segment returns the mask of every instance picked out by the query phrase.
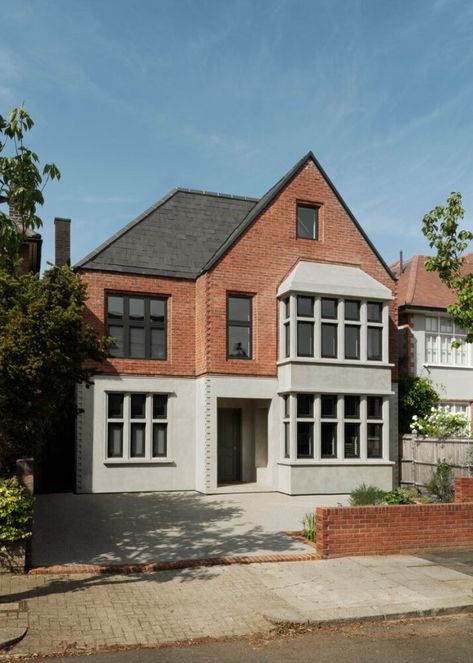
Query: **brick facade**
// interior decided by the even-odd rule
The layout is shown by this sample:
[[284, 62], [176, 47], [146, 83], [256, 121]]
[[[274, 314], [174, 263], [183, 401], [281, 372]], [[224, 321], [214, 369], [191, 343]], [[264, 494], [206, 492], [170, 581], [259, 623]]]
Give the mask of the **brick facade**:
[[316, 508], [317, 532], [317, 551], [321, 558], [330, 558], [359, 555], [411, 554], [419, 552], [436, 551], [442, 550], [447, 551], [470, 549], [473, 545], [473, 478], [462, 478], [455, 481], [456, 502], [452, 504], [398, 505], [330, 508]]
[[[311, 160], [305, 166], [272, 203], [243, 234], [215, 266], [194, 281], [83, 270], [82, 275], [89, 287], [88, 320], [99, 333], [104, 333], [105, 293], [111, 291], [135, 293], [164, 294], [169, 296], [168, 329], [168, 361], [110, 359], [103, 368], [105, 372], [122, 374], [199, 376], [207, 373], [264, 376], [276, 376], [277, 370], [279, 324], [276, 294], [278, 286], [299, 260], [336, 263], [359, 267], [393, 291], [395, 282], [353, 222], [327, 182]], [[226, 307], [228, 292], [253, 295], [253, 360], [226, 359]], [[319, 223], [319, 241], [296, 239], [296, 206], [298, 202], [320, 204]], [[394, 301], [390, 305], [390, 361], [397, 366], [397, 313]], [[394, 367], [392, 380], [396, 381], [396, 371]]]

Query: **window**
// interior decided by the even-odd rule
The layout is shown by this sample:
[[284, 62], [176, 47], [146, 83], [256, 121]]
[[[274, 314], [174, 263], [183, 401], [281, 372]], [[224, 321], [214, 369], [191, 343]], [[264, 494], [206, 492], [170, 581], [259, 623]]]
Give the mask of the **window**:
[[110, 350], [110, 356], [124, 358], [165, 360], [167, 356], [166, 328], [167, 324], [167, 298], [161, 298], [130, 295], [107, 294], [107, 334], [115, 339], [114, 345]]
[[168, 396], [164, 394], [132, 393], [109, 392], [107, 396], [107, 434], [106, 455], [109, 460], [137, 461], [158, 459], [167, 457], [167, 412]]
[[[451, 318], [439, 317], [426, 317], [425, 354], [426, 363], [431, 364], [472, 367], [472, 355], [470, 345], [463, 343], [467, 333], [452, 322]], [[458, 348], [452, 347], [452, 343], [459, 340], [462, 344]]]
[[227, 334], [227, 356], [231, 359], [252, 359], [252, 297], [243, 295], [229, 295], [227, 302], [227, 319], [228, 323]]
[[290, 296], [283, 300], [281, 311], [281, 332], [282, 336], [281, 353], [285, 358], [291, 357], [291, 334], [295, 335], [295, 348], [296, 356], [318, 359], [332, 359], [342, 361], [382, 361], [389, 331], [383, 320], [383, 303], [363, 300], [334, 298], [299, 294]]
[[297, 238], [317, 240], [318, 238], [318, 207], [314, 206], [298, 204], [297, 207]]
[[388, 425], [385, 419], [388, 415], [385, 405], [385, 396], [318, 394], [298, 393], [293, 396], [296, 406], [293, 420], [289, 410], [289, 396], [284, 396], [284, 417], [283, 421], [284, 441], [284, 458], [290, 458], [291, 425], [295, 426], [296, 447], [295, 452], [297, 459], [311, 459], [366, 460], [383, 458], [385, 453], [384, 440]]

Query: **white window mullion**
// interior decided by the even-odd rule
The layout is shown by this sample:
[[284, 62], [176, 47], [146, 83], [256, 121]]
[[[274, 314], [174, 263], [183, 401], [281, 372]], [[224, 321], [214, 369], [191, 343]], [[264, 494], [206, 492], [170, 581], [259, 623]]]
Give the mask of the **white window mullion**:
[[360, 396], [360, 410], [359, 414], [360, 418], [360, 460], [367, 460], [367, 396]]
[[290, 434], [290, 452], [289, 456], [291, 461], [295, 461], [297, 458], [297, 398], [295, 394], [291, 393], [289, 396], [289, 416], [290, 426], [289, 430]]
[[385, 302], [382, 306], [382, 361], [388, 364], [389, 360], [389, 304]]
[[297, 356], [297, 298], [292, 293], [290, 296], [290, 319], [289, 323], [290, 331], [290, 358], [293, 359]]
[[123, 432], [123, 456], [124, 460], [130, 460], [130, 431], [131, 421], [130, 423], [131, 415], [131, 395], [128, 393], [124, 394], [123, 411], [123, 419], [124, 423]]
[[151, 461], [152, 455], [152, 444], [153, 422], [152, 414], [153, 400], [153, 395], [148, 393], [146, 397], [145, 414], [145, 458]]
[[360, 320], [361, 324], [360, 335], [360, 360], [366, 363], [367, 359], [367, 300], [362, 300], [360, 304]]
[[320, 359], [321, 355], [321, 299], [319, 296], [314, 298], [314, 318], [315, 316], [314, 325], [314, 355], [315, 359]]
[[343, 460], [345, 456], [345, 442], [344, 419], [344, 397], [339, 395], [337, 397], [337, 459]]
[[345, 303], [343, 299], [339, 299], [337, 309], [338, 314], [337, 319], [338, 326], [337, 337], [337, 353], [338, 359], [343, 360], [345, 359]]
[[313, 436], [314, 458], [318, 462], [321, 458], [321, 401], [320, 394], [316, 394], [314, 401], [314, 413]]
[[382, 450], [382, 457], [385, 461], [389, 459], [389, 441], [390, 437], [389, 408], [389, 398], [383, 396], [382, 411]]

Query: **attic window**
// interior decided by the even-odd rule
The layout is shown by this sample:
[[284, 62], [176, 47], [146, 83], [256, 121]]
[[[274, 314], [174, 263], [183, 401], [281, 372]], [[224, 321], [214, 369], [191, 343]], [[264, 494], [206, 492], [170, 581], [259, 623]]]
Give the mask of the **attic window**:
[[298, 204], [297, 207], [297, 238], [317, 240], [318, 238], [318, 213], [319, 209], [317, 206], [313, 206]]

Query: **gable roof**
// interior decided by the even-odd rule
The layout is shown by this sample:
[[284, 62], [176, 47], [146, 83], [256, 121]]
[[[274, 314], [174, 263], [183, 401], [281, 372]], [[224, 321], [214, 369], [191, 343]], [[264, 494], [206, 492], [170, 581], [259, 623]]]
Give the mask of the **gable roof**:
[[309, 161], [313, 162], [346, 212], [391, 278], [395, 277], [352, 213], [312, 152], [308, 153], [259, 199], [180, 188], [176, 188], [74, 266], [79, 268], [168, 276], [193, 279], [212, 268], [244, 232], [267, 208], [306, 165]]
[[[455, 295], [440, 279], [437, 272], [428, 272], [425, 267], [425, 262], [430, 256], [416, 255], [404, 264], [402, 273], [400, 273], [400, 265], [399, 260], [390, 267], [398, 276], [398, 306], [440, 309], [445, 309], [456, 301]], [[473, 253], [469, 253], [465, 257], [463, 269], [465, 273], [473, 273]]]

